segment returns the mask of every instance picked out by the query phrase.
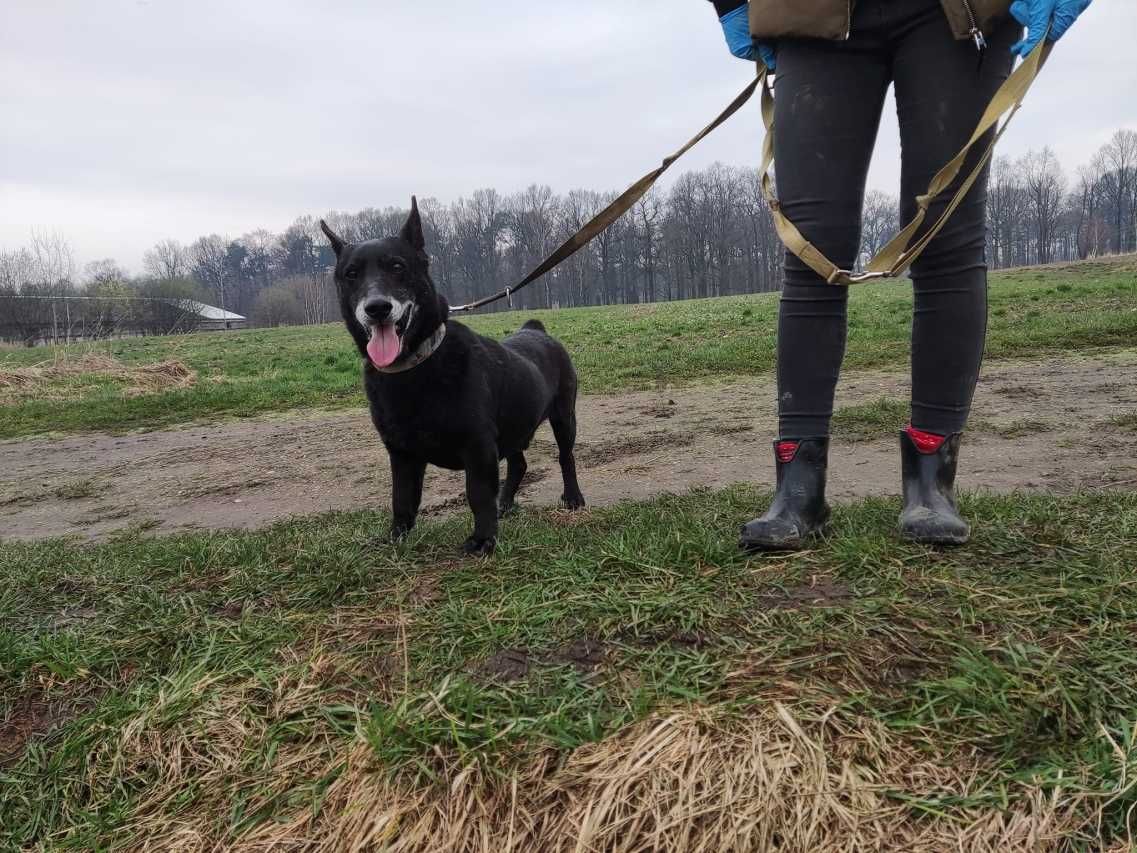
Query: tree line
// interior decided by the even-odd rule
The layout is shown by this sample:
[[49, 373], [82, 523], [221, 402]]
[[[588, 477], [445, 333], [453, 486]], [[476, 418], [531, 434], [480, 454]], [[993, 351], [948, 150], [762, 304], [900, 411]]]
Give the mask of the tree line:
[[[653, 189], [607, 231], [565, 263], [513, 298], [513, 307], [542, 308], [657, 301], [770, 291], [780, 288], [782, 250], [753, 169], [717, 164], [681, 175], [668, 190]], [[329, 322], [338, 314], [329, 273], [334, 259], [314, 217], [301, 216], [279, 234], [260, 229], [235, 238], [211, 233], [185, 244], [168, 238], [145, 252], [143, 275], [130, 276], [112, 260], [95, 261], [78, 276], [65, 239], [37, 237], [30, 246], [0, 254], [0, 301], [7, 295], [191, 298], [244, 315], [259, 326]], [[1079, 259], [1105, 254], [1137, 251], [1137, 132], [1119, 129], [1089, 162], [1068, 175], [1049, 148], [993, 161], [988, 199], [988, 259], [994, 268]], [[454, 305], [492, 293], [515, 281], [613, 199], [617, 193], [578, 189], [559, 195], [547, 186], [534, 185], [512, 195], [485, 188], [449, 204], [428, 198], [420, 204], [436, 284]], [[404, 206], [329, 213], [325, 218], [346, 239], [356, 241], [397, 232], [407, 213]], [[861, 262], [881, 247], [900, 227], [898, 198], [874, 190], [865, 196]]]

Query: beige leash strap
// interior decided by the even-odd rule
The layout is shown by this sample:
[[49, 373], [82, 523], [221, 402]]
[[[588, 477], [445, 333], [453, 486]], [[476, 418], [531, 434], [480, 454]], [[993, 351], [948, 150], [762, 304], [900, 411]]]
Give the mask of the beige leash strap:
[[[762, 86], [761, 109], [766, 131], [760, 175], [761, 189], [769, 206], [777, 233], [784, 245], [830, 284], [848, 285], [873, 279], [901, 276], [938, 233], [961, 202], [992, 155], [996, 143], [1005, 131], [1049, 54], [1052, 45], [1044, 39], [1008, 78], [995, 94], [966, 145], [933, 179], [926, 194], [917, 198], [918, 211], [914, 219], [871, 259], [862, 273], [842, 270], [803, 237], [798, 229], [783, 213], [774, 192], [770, 169], [774, 162], [774, 101], [766, 67], [760, 64], [755, 79], [710, 123], [677, 151], [663, 160], [661, 165], [643, 176], [563, 243], [516, 284], [474, 302], [449, 308], [452, 313], [471, 311], [500, 299], [508, 298], [573, 255], [625, 213], [655, 184], [659, 177], [688, 151], [732, 116], [751, 98], [758, 86]], [[909, 246], [925, 218], [930, 205], [957, 177], [969, 152], [988, 130], [996, 126], [1005, 112], [1009, 114], [974, 167], [940, 217], [913, 245]]]
[[[769, 171], [774, 162], [773, 132], [774, 126], [774, 101], [765, 66], [759, 69], [758, 78], [763, 82], [762, 115], [766, 131], [761, 170], [761, 188], [769, 206], [778, 236], [787, 248], [830, 284], [848, 285], [879, 278], [902, 276], [940, 231], [974, 184], [992, 155], [996, 144], [1006, 130], [1049, 55], [1052, 45], [1044, 36], [1039, 44], [997, 90], [967, 143], [933, 178], [926, 193], [918, 197], [916, 216], [866, 264], [864, 273], [842, 270], [805, 239], [793, 223], [785, 216], [775, 195]], [[912, 240], [923, 223], [933, 201], [947, 189], [960, 172], [969, 153], [988, 131], [995, 127], [1004, 114], [1008, 114], [968, 176], [962, 182], [938, 220], [912, 245]]]

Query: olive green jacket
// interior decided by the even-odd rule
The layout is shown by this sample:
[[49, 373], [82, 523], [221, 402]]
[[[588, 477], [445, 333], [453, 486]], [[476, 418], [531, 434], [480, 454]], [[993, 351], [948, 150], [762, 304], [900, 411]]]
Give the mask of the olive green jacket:
[[[840, 40], [848, 39], [854, 0], [749, 0], [749, 19], [752, 36], [761, 39], [774, 39], [788, 37], [807, 37]], [[989, 34], [996, 23], [1007, 15], [1012, 0], [940, 0], [956, 39], [973, 38], [977, 30]], [[743, 4], [744, 0], [712, 0], [720, 15]]]

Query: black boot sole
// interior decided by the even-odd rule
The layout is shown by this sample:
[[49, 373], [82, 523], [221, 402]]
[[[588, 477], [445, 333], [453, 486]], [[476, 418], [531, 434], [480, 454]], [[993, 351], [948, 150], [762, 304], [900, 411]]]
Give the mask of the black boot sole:
[[970, 530], [966, 525], [962, 531], [937, 528], [934, 523], [930, 523], [925, 526], [908, 526], [901, 520], [898, 529], [899, 535], [905, 540], [919, 544], [931, 545], [954, 546], [965, 545], [970, 539]]
[[764, 538], [748, 538], [745, 532], [745, 525], [739, 539], [739, 548], [746, 553], [790, 552], [804, 549], [809, 541], [821, 537], [828, 525], [828, 511], [826, 517], [817, 524], [809, 528], [803, 533], [788, 535], [781, 537], [768, 536]]

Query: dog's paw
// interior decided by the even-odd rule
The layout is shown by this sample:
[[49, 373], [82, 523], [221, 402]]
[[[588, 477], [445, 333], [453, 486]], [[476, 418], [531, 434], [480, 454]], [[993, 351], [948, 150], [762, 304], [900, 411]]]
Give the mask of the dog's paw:
[[507, 505], [500, 505], [498, 509], [498, 518], [501, 519], [518, 512], [520, 508], [516, 502], [512, 502]]
[[582, 509], [586, 506], [584, 496], [578, 493], [575, 495], [562, 495], [561, 499], [561, 503], [564, 508], [571, 510], [577, 510]]
[[470, 536], [465, 541], [463, 547], [464, 553], [469, 556], [487, 556], [493, 553], [495, 546], [495, 539], [486, 539]]

